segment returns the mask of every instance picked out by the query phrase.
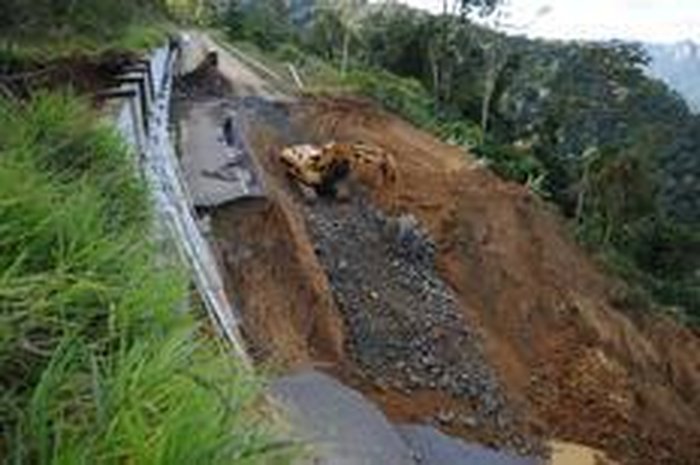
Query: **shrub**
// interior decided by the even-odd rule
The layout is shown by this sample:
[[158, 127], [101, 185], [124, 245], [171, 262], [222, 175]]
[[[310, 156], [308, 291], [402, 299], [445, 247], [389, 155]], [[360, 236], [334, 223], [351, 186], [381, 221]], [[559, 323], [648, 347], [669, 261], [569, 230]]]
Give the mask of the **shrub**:
[[26, 104], [0, 102], [0, 393], [0, 457], [13, 464], [193, 464], [270, 463], [271, 440], [266, 427], [254, 414], [259, 382], [234, 362], [229, 355], [201, 332], [193, 314], [182, 311], [189, 295], [188, 283], [176, 257], [165, 255], [161, 244], [151, 240], [148, 198], [126, 148], [108, 128], [100, 126], [87, 106], [70, 96], [41, 95]]
[[482, 144], [484, 139], [482, 130], [478, 125], [470, 121], [464, 120], [451, 120], [440, 124], [438, 130], [438, 134], [441, 139], [450, 144], [462, 147], [468, 150], [473, 150]]
[[0, 54], [18, 55], [24, 59], [36, 59], [44, 62], [48, 57], [67, 56], [76, 53], [98, 53], [108, 49], [131, 50], [141, 50], [163, 42], [168, 30], [165, 3], [159, 0], [125, 0], [121, 1], [107, 0], [3, 0], [0, 4]]
[[474, 148], [474, 153], [480, 158], [485, 159], [493, 170], [503, 178], [524, 184], [533, 182], [544, 177], [546, 172], [541, 162], [530, 152], [526, 150], [520, 150], [510, 145], [492, 143], [488, 141]]
[[432, 99], [419, 81], [409, 78], [402, 78], [383, 70], [356, 70], [350, 72], [344, 79], [344, 83], [354, 92], [374, 99], [387, 109], [404, 117], [418, 126], [429, 129], [434, 127], [436, 122], [434, 116]]
[[615, 247], [626, 256], [635, 268], [639, 269], [647, 288], [660, 303], [680, 308], [694, 322], [700, 322], [700, 277], [696, 274], [700, 267], [700, 233], [694, 228], [674, 222], [658, 215], [643, 218], [624, 227], [620, 238], [616, 239]]

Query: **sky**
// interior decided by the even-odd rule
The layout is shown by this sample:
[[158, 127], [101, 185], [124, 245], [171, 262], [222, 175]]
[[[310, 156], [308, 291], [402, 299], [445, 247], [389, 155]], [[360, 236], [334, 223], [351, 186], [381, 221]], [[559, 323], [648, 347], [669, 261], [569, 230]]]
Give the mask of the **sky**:
[[[674, 42], [690, 39], [700, 42], [700, 0], [509, 0], [513, 23], [518, 24], [518, 29], [531, 36], [567, 39], [621, 39], [650, 42]], [[434, 11], [441, 11], [443, 0], [399, 0], [405, 3]], [[544, 12], [543, 7], [547, 7], [548, 12], [539, 18], [537, 12]]]

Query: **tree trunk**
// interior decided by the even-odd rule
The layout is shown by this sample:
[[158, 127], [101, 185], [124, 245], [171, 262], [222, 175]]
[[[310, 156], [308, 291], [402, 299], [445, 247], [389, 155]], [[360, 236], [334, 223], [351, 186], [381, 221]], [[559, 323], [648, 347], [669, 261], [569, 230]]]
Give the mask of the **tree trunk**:
[[584, 168], [579, 191], [577, 198], [577, 202], [575, 216], [575, 222], [580, 225], [582, 223], [587, 193], [589, 189], [589, 161], [584, 159]]
[[351, 37], [349, 29], [344, 32], [343, 45], [342, 57], [341, 70], [341, 77], [345, 77], [347, 71], [349, 58], [349, 50]]
[[484, 94], [482, 99], [481, 120], [481, 128], [483, 136], [487, 135], [490, 113], [491, 102], [495, 85], [493, 77], [489, 75], [485, 84]]
[[439, 103], [440, 99], [440, 72], [438, 60], [436, 53], [431, 45], [428, 51], [430, 66], [431, 66], [432, 80], [432, 87], [436, 108]]
[[582, 222], [583, 216], [586, 199], [586, 189], [584, 185], [580, 190], [577, 197], [577, 202], [575, 216], [575, 223], [579, 226]]
[[603, 243], [606, 247], [610, 244], [615, 228], [614, 220], [609, 216], [607, 214], [606, 220], [604, 236], [603, 241]]

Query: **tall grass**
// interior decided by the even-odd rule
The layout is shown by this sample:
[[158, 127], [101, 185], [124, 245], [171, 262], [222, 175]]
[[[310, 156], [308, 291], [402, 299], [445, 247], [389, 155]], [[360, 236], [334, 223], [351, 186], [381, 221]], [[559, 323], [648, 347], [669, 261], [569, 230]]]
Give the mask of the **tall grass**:
[[100, 126], [87, 106], [70, 95], [45, 95], [23, 104], [0, 101], [0, 455], [6, 464], [257, 464], [286, 459], [287, 451], [275, 453], [268, 426], [256, 415], [260, 382], [238, 367], [222, 348], [203, 334], [195, 315], [181, 311], [188, 295], [188, 282], [176, 259], [163, 254], [149, 237], [151, 219], [146, 190], [135, 172], [127, 150], [111, 130]]
[[50, 58], [69, 57], [76, 54], [98, 54], [108, 50], [130, 51], [147, 49], [162, 43], [169, 29], [168, 8], [164, 1], [153, 0], [3, 0], [0, 4], [0, 64], [9, 58], [42, 62]]

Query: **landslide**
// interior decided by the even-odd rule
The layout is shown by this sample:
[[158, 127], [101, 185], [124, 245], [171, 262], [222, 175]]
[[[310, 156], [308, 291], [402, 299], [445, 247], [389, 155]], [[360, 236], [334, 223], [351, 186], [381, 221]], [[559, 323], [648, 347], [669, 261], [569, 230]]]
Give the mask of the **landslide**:
[[212, 229], [216, 231], [217, 251], [223, 266], [226, 287], [236, 306], [241, 309], [244, 322], [244, 331], [256, 360], [277, 366], [298, 366], [316, 362], [337, 363], [342, 357], [342, 325], [333, 301], [327, 280], [314, 257], [314, 252], [307, 239], [303, 223], [293, 210], [274, 200], [260, 199], [245, 199], [217, 208], [212, 216]]
[[[693, 464], [700, 458], [700, 379], [699, 341], [696, 334], [665, 317], [646, 313], [627, 304], [624, 285], [611, 276], [576, 243], [557, 211], [521, 186], [502, 181], [462, 151], [446, 144], [365, 102], [348, 99], [310, 98], [276, 107], [248, 105], [249, 137], [269, 189], [268, 199], [255, 204], [231, 205], [213, 212], [214, 231], [228, 275], [229, 292], [242, 304], [247, 335], [264, 359], [280, 361], [287, 366], [319, 363], [377, 401], [392, 418], [399, 421], [425, 420], [448, 408], [460, 412], [465, 406], [439, 389], [404, 390], [384, 385], [361, 370], [351, 352], [349, 321], [338, 307], [339, 292], [329, 280], [305, 197], [293, 188], [276, 156], [285, 143], [330, 141], [371, 143], [391, 152], [396, 159], [397, 183], [389, 189], [367, 185], [370, 201], [387, 215], [414, 215], [436, 246], [434, 261], [440, 276], [453, 290], [461, 320], [479, 335], [483, 350], [511, 405], [528, 419], [522, 431], [581, 443], [604, 450], [614, 459], [627, 464]], [[512, 445], [491, 431], [482, 436], [445, 418], [443, 429], [496, 444]]]

